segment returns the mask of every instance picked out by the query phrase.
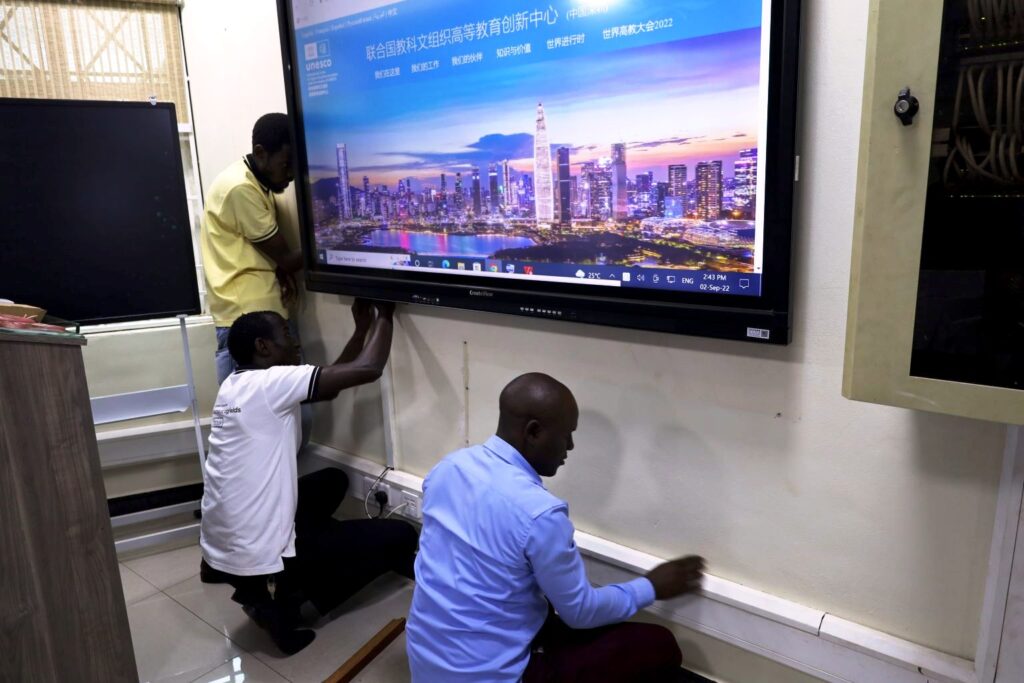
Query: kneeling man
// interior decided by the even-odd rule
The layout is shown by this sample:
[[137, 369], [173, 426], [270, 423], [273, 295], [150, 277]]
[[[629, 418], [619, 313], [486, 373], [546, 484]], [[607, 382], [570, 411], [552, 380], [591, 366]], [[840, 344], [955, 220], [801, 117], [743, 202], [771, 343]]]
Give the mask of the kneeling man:
[[349, 480], [341, 470], [329, 468], [298, 478], [296, 461], [301, 439], [300, 403], [334, 399], [343, 389], [375, 381], [381, 376], [391, 345], [393, 304], [371, 304], [357, 299], [352, 310], [357, 329], [336, 362], [326, 367], [299, 364], [299, 347], [283, 317], [275, 312], [248, 313], [238, 318], [230, 328], [227, 345], [239, 367], [224, 380], [217, 395], [204, 477], [201, 530], [201, 579], [208, 583], [228, 583], [236, 589], [233, 597], [286, 655], [299, 651], [315, 639], [312, 630], [300, 628], [300, 606], [308, 599], [320, 614], [327, 613], [374, 578], [392, 569], [412, 579], [417, 536], [413, 527], [403, 521], [386, 519], [339, 521], [332, 517], [345, 494]]
[[672, 633], [660, 626], [621, 622], [658, 599], [666, 599], [699, 589], [704, 563], [695, 555], [671, 561], [630, 582], [594, 588], [587, 579], [565, 503], [547, 491], [540, 478], [553, 476], [573, 448], [572, 434], [577, 425], [578, 409], [570, 389], [547, 375], [533, 373], [515, 379], [500, 393], [498, 433], [485, 443], [449, 454], [430, 472], [424, 483], [424, 520], [416, 566], [416, 586], [407, 628], [407, 647], [414, 683], [582, 681], [621, 682], [692, 681], [681, 667], [681, 654]]

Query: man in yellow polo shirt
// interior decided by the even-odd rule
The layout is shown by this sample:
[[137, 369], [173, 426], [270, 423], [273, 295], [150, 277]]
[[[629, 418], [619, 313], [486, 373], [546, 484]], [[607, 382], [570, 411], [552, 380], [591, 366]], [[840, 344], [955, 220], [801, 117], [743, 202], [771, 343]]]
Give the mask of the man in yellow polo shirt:
[[252, 152], [230, 166], [217, 176], [208, 193], [201, 228], [201, 246], [209, 307], [216, 327], [218, 346], [215, 359], [219, 384], [236, 368], [227, 347], [227, 332], [236, 319], [247, 312], [270, 311], [278, 313], [289, 322], [292, 335], [298, 337], [288, 310], [296, 295], [294, 275], [302, 266], [302, 252], [290, 248], [278, 226], [273, 194], [284, 192], [295, 177], [289, 120], [285, 114], [271, 113], [258, 118], [252, 133]]

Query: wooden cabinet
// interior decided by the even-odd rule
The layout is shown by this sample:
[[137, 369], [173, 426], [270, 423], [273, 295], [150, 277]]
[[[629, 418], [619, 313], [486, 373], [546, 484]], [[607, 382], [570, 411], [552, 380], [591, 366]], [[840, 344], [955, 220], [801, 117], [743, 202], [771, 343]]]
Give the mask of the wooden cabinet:
[[[843, 393], [852, 399], [1024, 425], [1024, 62], [1024, 15], [1019, 3], [973, 3], [960, 0], [871, 0], [870, 6]], [[908, 87], [921, 108], [911, 125], [904, 125], [894, 110], [900, 91]]]
[[0, 330], [0, 575], [3, 584], [0, 599], [0, 681], [66, 681], [106, 683], [137, 680], [137, 672], [104, 491], [81, 351], [86, 339], [76, 336], [22, 334]]

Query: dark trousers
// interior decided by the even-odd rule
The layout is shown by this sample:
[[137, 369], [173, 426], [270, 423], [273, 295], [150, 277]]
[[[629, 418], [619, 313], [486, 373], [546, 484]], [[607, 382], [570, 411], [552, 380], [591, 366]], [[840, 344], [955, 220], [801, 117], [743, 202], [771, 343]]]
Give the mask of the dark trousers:
[[342, 501], [348, 488], [348, 478], [340, 469], [328, 468], [298, 478], [295, 557], [284, 559], [285, 569], [277, 574], [245, 577], [229, 576], [227, 582], [236, 589], [232, 599], [246, 606], [266, 608], [271, 605], [284, 621], [297, 620], [299, 607], [305, 600], [310, 600], [320, 614], [326, 614], [380, 575], [392, 570], [412, 579], [417, 540], [416, 530], [405, 521], [388, 519], [335, 520], [332, 516]]
[[698, 681], [705, 680], [681, 668], [682, 655], [675, 638], [669, 630], [658, 625], [626, 622], [593, 629], [572, 629], [552, 612], [532, 643], [530, 660], [522, 679], [523, 683], [658, 683]]

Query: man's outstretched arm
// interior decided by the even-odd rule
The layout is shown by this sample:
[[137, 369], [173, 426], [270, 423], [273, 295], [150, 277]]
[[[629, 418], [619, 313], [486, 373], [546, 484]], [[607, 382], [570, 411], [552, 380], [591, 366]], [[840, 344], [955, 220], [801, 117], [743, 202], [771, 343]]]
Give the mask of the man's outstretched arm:
[[355, 330], [341, 353], [333, 364], [351, 363], [357, 359], [359, 353], [363, 350], [366, 338], [374, 321], [374, 308], [371, 302], [357, 297], [353, 303], [351, 309], [352, 315], [355, 325]]
[[526, 553], [540, 587], [562, 620], [573, 629], [593, 628], [627, 619], [657, 599], [666, 599], [699, 590], [705, 561], [698, 557], [691, 556], [664, 563], [643, 577], [624, 583], [594, 588], [587, 578], [582, 560], [573, 539], [574, 529], [564, 510], [556, 508], [536, 518], [527, 543]]
[[626, 583], [594, 588], [587, 578], [583, 562], [573, 540], [574, 528], [563, 509], [555, 509], [541, 515], [536, 519], [527, 544], [526, 553], [539, 586], [562, 620], [573, 629], [593, 628], [625, 620], [654, 601], [655, 591], [651, 583], [644, 577]]
[[392, 341], [394, 304], [390, 302], [380, 302], [373, 304], [377, 310], [377, 317], [370, 326], [366, 342], [353, 360], [341, 362], [322, 368], [316, 382], [313, 401], [332, 400], [343, 390], [358, 385], [370, 383], [379, 379], [387, 362]]

